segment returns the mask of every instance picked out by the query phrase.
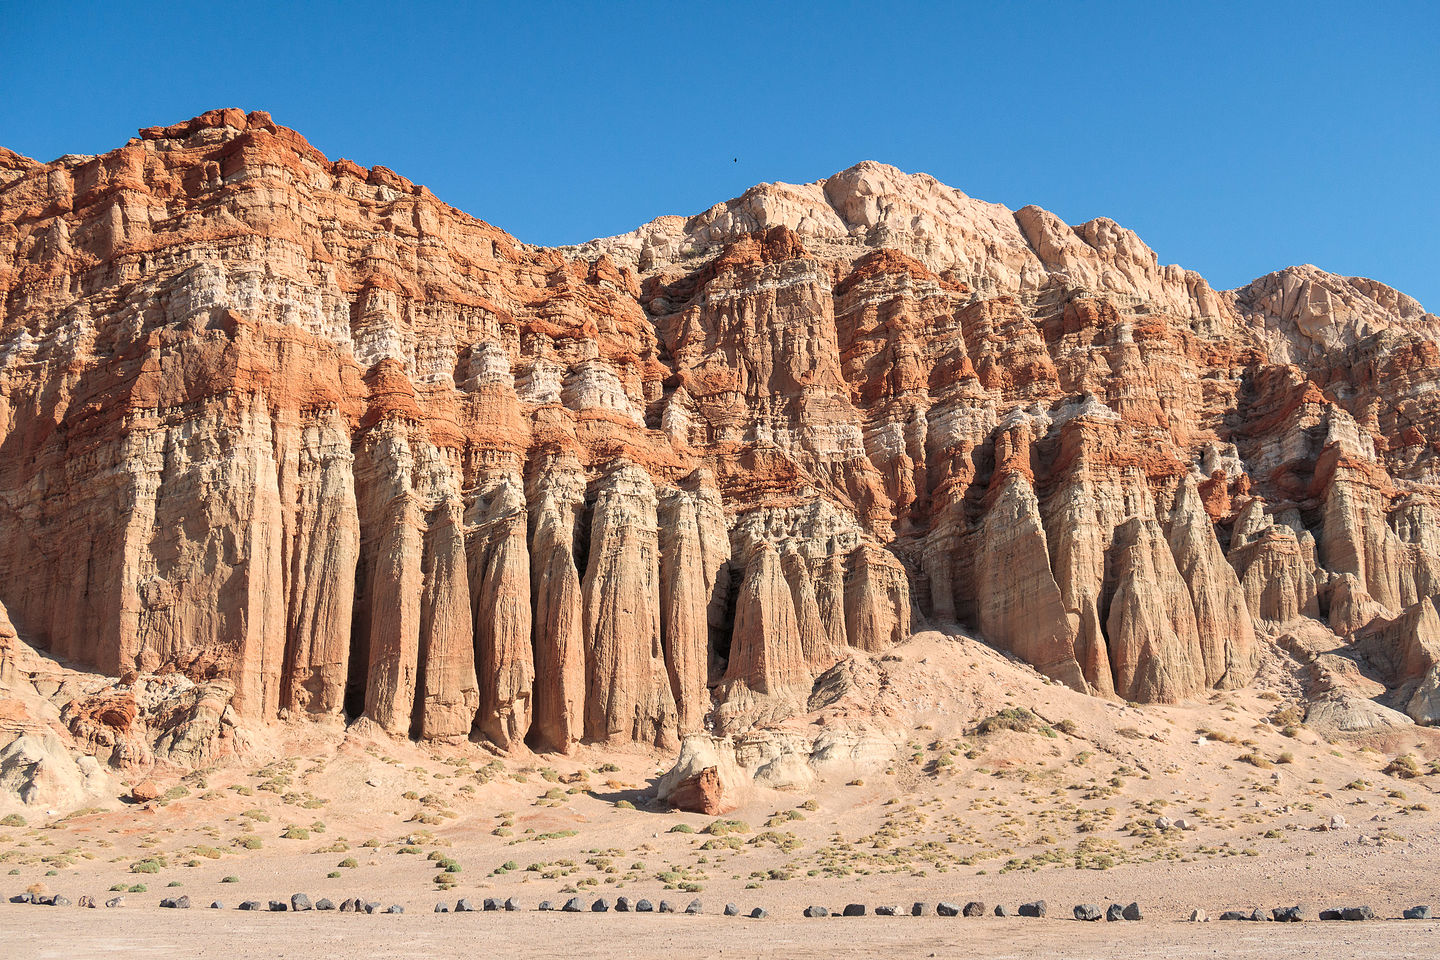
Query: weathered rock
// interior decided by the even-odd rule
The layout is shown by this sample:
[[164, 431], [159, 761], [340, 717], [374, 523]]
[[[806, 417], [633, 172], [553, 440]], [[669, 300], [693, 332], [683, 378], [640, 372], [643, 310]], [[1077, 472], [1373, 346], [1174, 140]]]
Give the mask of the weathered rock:
[[727, 903], [723, 909], [723, 915], [728, 916], [738, 916], [740, 912], [738, 906], [733, 903]]
[[944, 917], [952, 917], [959, 916], [962, 909], [960, 905], [955, 903], [942, 901], [937, 904], [935, 908], [937, 915]]
[[1112, 903], [1107, 908], [1105, 912], [1105, 920], [1108, 922], [1115, 922], [1124, 920], [1124, 911], [1121, 905]]
[[927, 902], [916, 901], [912, 904], [911, 911], [911, 915], [916, 917], [931, 916], [936, 914], [935, 906]]
[[963, 911], [963, 916], [968, 917], [980, 917], [985, 915], [986, 911], [986, 907], [984, 903], [976, 901], [972, 901], [965, 904]]
[[504, 905], [505, 912], [517, 912], [521, 910], [522, 906], [516, 898], [510, 897], [505, 900]]
[[1022, 917], [1042, 918], [1046, 916], [1047, 912], [1047, 903], [1043, 900], [1039, 900], [1022, 904], [1018, 907], [1018, 914]]
[[106, 900], [105, 905], [108, 908], [115, 908], [122, 907], [125, 901], [123, 897], [115, 897]]
[[703, 913], [703, 908], [702, 901], [697, 898], [692, 900], [686, 907], [684, 913], [692, 915], [697, 915]]
[[617, 898], [614, 906], [615, 912], [632, 912], [632, 903], [628, 897], [621, 896]]
[[661, 900], [658, 906], [658, 913], [675, 913], [675, 906], [669, 900]]
[[296, 893], [291, 896], [290, 905], [292, 911], [299, 912], [311, 910], [313, 905], [308, 896], [302, 893]]
[[845, 906], [842, 912], [843, 916], [848, 917], [865, 916], [868, 912], [867, 907], [863, 904], [857, 904], [853, 903]]
[[1125, 906], [1122, 912], [1123, 918], [1128, 921], [1138, 921], [1143, 919], [1143, 914], [1138, 902], [1132, 902]]
[[1081, 904], [1075, 906], [1072, 911], [1075, 919], [1082, 921], [1100, 921], [1104, 916], [1100, 908], [1092, 904]]
[[1405, 909], [1402, 914], [1402, 918], [1406, 920], [1428, 920], [1432, 918], [1432, 914], [1430, 906], [1426, 905], [1422, 905]]
[[1346, 921], [1362, 921], [1375, 919], [1373, 911], [1367, 906], [1343, 908], [1340, 912], [1340, 919]]
[[994, 910], [994, 916], [999, 917], [1007, 917], [1011, 915], [1008, 908], [1002, 904], [997, 904]]
[[1272, 919], [1277, 922], [1300, 922], [1303, 920], [1302, 909], [1298, 906], [1290, 906], [1292, 907], [1275, 908], [1271, 911]]
[[768, 917], [768, 913], [763, 907], [754, 907], [748, 916], [753, 919], [764, 919]]
[[714, 816], [729, 812], [737, 808], [735, 801], [725, 796], [718, 767], [713, 765], [702, 769], [697, 773], [679, 780], [667, 789], [666, 798], [671, 805], [678, 809]]
[[327, 898], [322, 898], [314, 902], [314, 909], [318, 911], [332, 911], [336, 909], [334, 902]]
[[[784, 721], [808, 709], [809, 682], [844, 657], [878, 655], [910, 634], [912, 615], [965, 626], [1066, 684], [1105, 696], [1172, 701], [1247, 682], [1255, 667], [1254, 627], [1328, 616], [1343, 637], [1401, 617], [1440, 591], [1439, 493], [1429, 452], [1440, 425], [1433, 396], [1440, 320], [1383, 284], [1294, 266], [1227, 293], [1158, 258], [1135, 234], [1102, 217], [1073, 227], [1035, 206], [1013, 212], [868, 161], [810, 185], [765, 184], [690, 218], [663, 218], [625, 235], [558, 250], [532, 247], [455, 210], [392, 171], [330, 160], [264, 114], [225, 109], [155, 129], [102, 156], [9, 164], [0, 209], [5, 305], [0, 322], [0, 520], [1, 648], [24, 645], [135, 683], [75, 694], [62, 719], [84, 750], [116, 769], [207, 765], [237, 747], [236, 731], [283, 717], [364, 718], [389, 734], [566, 751], [582, 740], [666, 746], [702, 730], [716, 688], [723, 726]], [[1385, 681], [1420, 723], [1440, 715], [1440, 679], [1407, 658]], [[32, 795], [84, 792], [74, 783], [22, 784]]]
[[830, 916], [828, 908], [821, 906], [812, 905], [805, 908], [801, 915], [807, 918], [821, 918]]
[[653, 903], [647, 899], [642, 898], [636, 901], [634, 909], [638, 913], [648, 913], [655, 912], [655, 908]]

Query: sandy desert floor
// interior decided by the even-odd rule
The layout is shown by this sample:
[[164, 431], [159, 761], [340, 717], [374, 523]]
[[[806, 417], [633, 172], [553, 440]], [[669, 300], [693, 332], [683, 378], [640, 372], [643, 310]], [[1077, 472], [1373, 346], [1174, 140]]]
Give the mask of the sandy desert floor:
[[[1017, 669], [992, 651], [930, 636], [910, 641], [889, 658], [880, 705], [904, 703], [888, 720], [905, 725], [893, 754], [866, 768], [833, 773], [805, 790], [754, 789], [720, 818], [674, 811], [653, 800], [654, 783], [673, 758], [644, 752], [582, 750], [572, 756], [497, 756], [474, 744], [430, 745], [316, 731], [308, 724], [270, 732], [278, 748], [164, 782], [159, 802], [12, 814], [0, 820], [0, 891], [6, 898], [32, 887], [70, 897], [125, 898], [118, 910], [0, 904], [0, 941], [5, 957], [161, 956], [330, 957], [350, 949], [376, 956], [653, 956], [668, 951], [704, 956], [1382, 957], [1435, 956], [1437, 924], [1426, 922], [1186, 923], [1189, 913], [1302, 905], [1312, 921], [1323, 908], [1365, 904], [1385, 918], [1419, 903], [1440, 907], [1440, 804], [1435, 804], [1440, 737], [1428, 728], [1398, 728], [1365, 737], [1326, 737], [1296, 722], [1293, 679], [1273, 668], [1255, 689], [1216, 694], [1205, 704], [1141, 708], [1089, 698]], [[883, 917], [802, 920], [803, 907], [978, 901], [1012, 907], [1035, 898], [1049, 902], [1048, 920]], [[704, 902], [705, 916], [539, 914], [538, 902], [621, 897]], [[402, 916], [247, 913], [235, 909], [242, 900], [288, 899], [293, 892], [336, 901], [355, 896], [405, 907]], [[1145, 909], [1142, 922], [1083, 924], [1068, 918], [1075, 903], [1133, 902]], [[524, 912], [436, 915], [434, 904], [515, 896]], [[727, 902], [769, 910], [765, 920], [717, 916]], [[942, 660], [962, 665], [944, 678], [906, 666]], [[190, 911], [160, 910], [161, 897], [189, 896]]]

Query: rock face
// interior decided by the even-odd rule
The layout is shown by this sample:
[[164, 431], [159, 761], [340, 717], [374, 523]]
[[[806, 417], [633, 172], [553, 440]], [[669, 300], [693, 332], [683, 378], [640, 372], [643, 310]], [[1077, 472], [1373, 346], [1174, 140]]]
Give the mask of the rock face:
[[1158, 259], [1133, 233], [1104, 218], [1073, 227], [1035, 206], [1015, 212], [873, 162], [807, 185], [766, 184], [690, 218], [664, 217], [628, 234], [559, 250], [529, 246], [448, 206], [392, 171], [330, 160], [264, 114], [221, 109], [138, 137], [106, 155], [37, 162], [5, 152], [0, 174], [0, 598], [26, 643], [109, 674], [183, 677], [200, 751], [224, 709], [246, 724], [286, 717], [369, 720], [392, 734], [564, 751], [583, 741], [669, 745], [704, 730], [732, 733], [804, 712], [813, 682], [842, 659], [883, 654], [922, 620], [963, 626], [1076, 689], [1139, 700], [1178, 700], [1252, 679], [1261, 641], [1292, 621], [1329, 616], [1428, 717], [1437, 698], [1418, 613], [1440, 589], [1439, 319], [1384, 285], [1296, 266], [1229, 293]]

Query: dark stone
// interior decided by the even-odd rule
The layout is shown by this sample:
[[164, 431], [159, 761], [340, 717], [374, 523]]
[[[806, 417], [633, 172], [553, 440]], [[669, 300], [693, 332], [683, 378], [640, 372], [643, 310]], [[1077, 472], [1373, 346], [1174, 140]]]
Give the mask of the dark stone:
[[604, 898], [599, 898], [592, 904], [591, 909], [592, 912], [608, 912], [610, 909], [610, 903]]
[[383, 912], [390, 914], [404, 914], [404, 908], [400, 905], [392, 905]]
[[179, 908], [179, 903], [177, 899], [171, 898], [163, 898], [158, 905], [162, 908], [166, 908], [175, 909]]
[[964, 907], [962, 913], [964, 917], [981, 917], [985, 915], [986, 911], [986, 906], [983, 902], [973, 901], [967, 903]]
[[1144, 917], [1138, 902], [1132, 902], [1124, 908], [1122, 915], [1126, 921], [1139, 921]]
[[1219, 919], [1223, 921], [1242, 921], [1250, 919], [1251, 914], [1241, 911], [1225, 911], [1220, 915]]
[[913, 902], [911, 909], [911, 915], [916, 917], [929, 916], [934, 915], [934, 907], [927, 902]]
[[493, 912], [500, 909], [500, 902], [495, 898], [485, 898], [483, 901], [483, 908], [485, 912]]
[[1367, 906], [1361, 906], [1359, 907], [1343, 908], [1341, 912], [1341, 919], [1345, 921], [1366, 921], [1375, 919], [1373, 911]]
[[674, 904], [667, 900], [662, 899], [658, 906], [658, 913], [675, 913], [675, 908]]
[[1297, 906], [1290, 907], [1274, 908], [1271, 912], [1273, 920], [1277, 922], [1299, 922], [1303, 919], [1301, 907]]
[[291, 910], [295, 912], [302, 912], [314, 909], [308, 896], [302, 893], [297, 893], [292, 895], [291, 900]]
[[843, 908], [842, 915], [846, 917], [855, 917], [864, 916], [868, 913], [865, 905], [852, 903], [847, 905]]
[[572, 897], [562, 907], [562, 912], [580, 912], [584, 910], [582, 901], [577, 897]]
[[994, 910], [994, 916], [1003, 918], [1011, 916], [1011, 915], [1007, 907], [1002, 904], [997, 904]]
[[1047, 905], [1045, 900], [1039, 900], [1020, 905], [1018, 909], [1019, 916], [1023, 917], [1044, 918], [1047, 914]]
[[768, 913], [763, 907], [755, 907], [749, 915], [750, 918], [755, 919], [764, 919], [768, 917]]
[[615, 912], [632, 912], [632, 903], [628, 897], [621, 896], [616, 899], [615, 908]]
[[315, 909], [319, 911], [331, 911], [335, 910], [335, 904], [329, 898], [322, 898], [315, 903]]
[[224, 908], [224, 904], [218, 900], [214, 901], [210, 904], [210, 909], [223, 910]]
[[98, 905], [93, 897], [87, 895], [83, 895], [79, 898], [78, 905], [83, 908], [96, 908]]
[[803, 912], [803, 916], [807, 918], [819, 918], [828, 917], [830, 913], [827, 907], [811, 905], [807, 907]]
[[363, 911], [367, 914], [375, 914], [380, 912], [381, 906], [380, 902], [376, 901], [368, 901], [363, 904]]
[[703, 913], [703, 908], [702, 901], [698, 898], [692, 900], [686, 907], [684, 913], [692, 915], [698, 915]]
[[891, 917], [900, 915], [900, 909], [892, 905], [882, 905], [876, 907], [874, 912], [876, 916], [882, 916]]
[[739, 908], [733, 903], [727, 903], [724, 908], [723, 913], [726, 916], [737, 916], [739, 913]]
[[[62, 895], [56, 895], [49, 900], [49, 905], [56, 906], [67, 906], [71, 905], [71, 901], [66, 897]], [[189, 907], [188, 898], [181, 898], [186, 901], [184, 906]]]
[[1269, 922], [1271, 918], [1257, 907], [1246, 919], [1253, 922]]
[[546, 900], [542, 900], [537, 906], [537, 911], [542, 912], [549, 912], [553, 909], [550, 901]]
[[647, 899], [641, 899], [635, 902], [634, 910], [638, 913], [642, 912], [647, 913], [654, 912], [654, 905]]
[[249, 900], [241, 903], [238, 909], [245, 911], [261, 911], [262, 905], [259, 901]]
[[1420, 905], [1404, 910], [1402, 915], [1404, 920], [1428, 920], [1432, 918], [1431, 909], [1428, 905]]
[[468, 898], [460, 898], [457, 902], [453, 911], [457, 913], [464, 912], [475, 912], [475, 908], [472, 903]]
[[35, 897], [29, 892], [15, 895], [10, 898], [10, 903], [21, 904], [26, 904], [33, 903]]
[[448, 913], [451, 911], [447, 903], [437, 903], [434, 908], [434, 913]]
[[1105, 916], [1106, 922], [1115, 922], [1124, 920], [1122, 905], [1112, 903], [1106, 910]]
[[356, 901], [352, 898], [347, 898], [341, 902], [338, 908], [339, 912], [346, 913], [354, 912], [357, 907]]
[[288, 904], [282, 901], [269, 901], [269, 912], [284, 912], [288, 910]]
[[1096, 906], [1092, 904], [1078, 904], [1073, 909], [1073, 915], [1076, 920], [1090, 922], [1101, 920], [1103, 915], [1100, 909]]
[[508, 912], [516, 912], [521, 910], [521, 906], [519, 902], [516, 898], [512, 897], [506, 899], [504, 903], [504, 909]]
[[106, 901], [106, 908], [116, 908], [124, 906], [124, 897], [115, 897]]
[[1322, 921], [1337, 921], [1342, 919], [1342, 911], [1333, 909], [1319, 911], [1319, 919]]

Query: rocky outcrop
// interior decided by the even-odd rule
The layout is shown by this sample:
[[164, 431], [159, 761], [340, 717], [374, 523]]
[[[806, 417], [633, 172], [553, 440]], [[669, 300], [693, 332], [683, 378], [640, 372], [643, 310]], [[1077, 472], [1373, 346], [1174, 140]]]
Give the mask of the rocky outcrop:
[[661, 644], [659, 602], [659, 549], [654, 486], [646, 473], [636, 465], [621, 461], [599, 480], [590, 530], [589, 559], [582, 584], [584, 612], [587, 687], [584, 720], [585, 737], [600, 741], [633, 741], [662, 747], [675, 744], [677, 713]]
[[[113, 676], [166, 672], [234, 691], [228, 707], [240, 722], [367, 720], [396, 736], [485, 739], [501, 749], [569, 750], [582, 741], [657, 745], [720, 725], [750, 731], [807, 707], [815, 679], [843, 662], [885, 656], [926, 620], [963, 626], [1064, 683], [1103, 696], [1176, 700], [1249, 682], [1262, 636], [1320, 619], [1349, 637], [1440, 593], [1440, 409], [1434, 404], [1440, 321], [1380, 283], [1298, 266], [1228, 292], [1159, 259], [1134, 233], [1105, 218], [1071, 226], [1036, 206], [1013, 211], [869, 161], [810, 185], [765, 184], [689, 218], [664, 217], [629, 234], [556, 250], [531, 246], [450, 207], [393, 171], [331, 160], [265, 114], [223, 110], [145, 131], [117, 151], [40, 163], [7, 154], [0, 199], [0, 596], [29, 644]], [[1396, 673], [1392, 693], [1422, 680]]]

